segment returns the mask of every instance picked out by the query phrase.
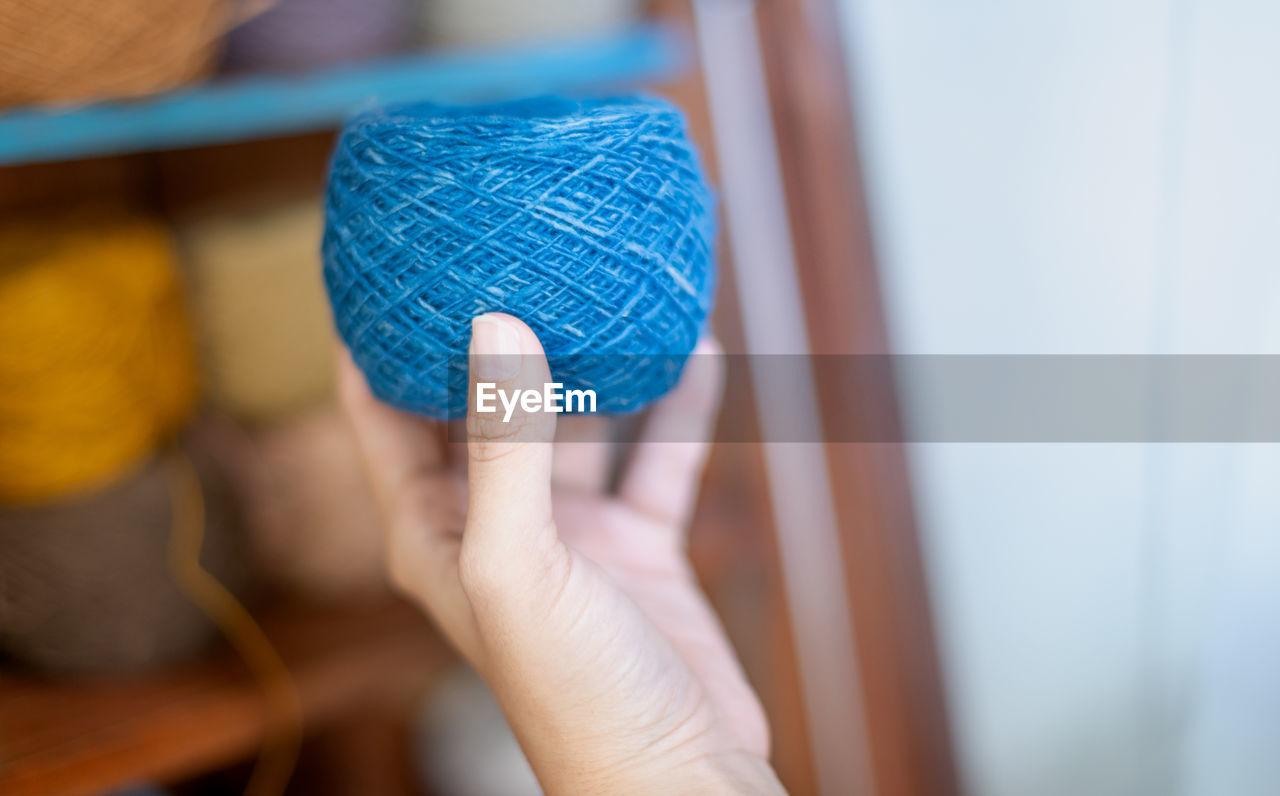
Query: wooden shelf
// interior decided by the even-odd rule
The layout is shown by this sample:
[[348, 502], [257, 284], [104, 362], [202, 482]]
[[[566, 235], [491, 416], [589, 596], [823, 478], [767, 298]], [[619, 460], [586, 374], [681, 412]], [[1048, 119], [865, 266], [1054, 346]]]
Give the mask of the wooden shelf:
[[19, 108], [0, 112], [0, 165], [6, 165], [197, 146], [319, 130], [338, 125], [352, 113], [373, 105], [413, 102], [470, 103], [549, 93], [614, 88], [671, 75], [685, 61], [683, 43], [668, 30], [644, 26], [612, 36], [488, 51], [401, 55], [372, 62], [345, 65], [305, 75], [227, 78], [175, 92], [134, 100], [77, 105]]
[[[51, 683], [13, 672], [0, 672], [0, 795], [41, 793], [50, 796], [89, 796], [130, 784], [176, 782], [255, 755], [268, 725], [262, 693], [239, 660], [225, 648], [203, 662], [153, 675], [78, 683]], [[359, 607], [289, 605], [270, 611], [260, 621], [294, 675], [308, 732], [382, 705], [407, 705], [455, 660], [418, 611], [400, 602], [385, 602]]]

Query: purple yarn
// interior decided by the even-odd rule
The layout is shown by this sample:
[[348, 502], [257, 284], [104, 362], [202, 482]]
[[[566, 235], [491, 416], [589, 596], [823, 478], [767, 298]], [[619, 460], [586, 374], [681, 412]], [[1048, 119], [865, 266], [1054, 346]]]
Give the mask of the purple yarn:
[[411, 28], [404, 0], [279, 0], [270, 9], [233, 30], [227, 37], [225, 63], [229, 70], [301, 71], [348, 61], [362, 60], [399, 49], [407, 44]]

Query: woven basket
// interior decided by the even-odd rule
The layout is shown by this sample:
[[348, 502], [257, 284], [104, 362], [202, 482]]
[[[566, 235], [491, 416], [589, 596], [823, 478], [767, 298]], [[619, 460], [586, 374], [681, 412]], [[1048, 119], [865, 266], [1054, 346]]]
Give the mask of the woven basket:
[[6, 0], [0, 4], [0, 105], [103, 99], [136, 96], [168, 89], [205, 74], [213, 64], [218, 38], [228, 25], [229, 17], [226, 0]]
[[[168, 549], [171, 525], [171, 493], [168, 473], [157, 460], [106, 490], [76, 499], [33, 507], [0, 509], [0, 644], [14, 659], [51, 674], [100, 674], [150, 669], [186, 659], [202, 651], [217, 636], [215, 627], [181, 592], [169, 576]], [[243, 590], [245, 576], [226, 493], [208, 465], [197, 462], [204, 484], [206, 515], [201, 561], [205, 568], [233, 591]]]

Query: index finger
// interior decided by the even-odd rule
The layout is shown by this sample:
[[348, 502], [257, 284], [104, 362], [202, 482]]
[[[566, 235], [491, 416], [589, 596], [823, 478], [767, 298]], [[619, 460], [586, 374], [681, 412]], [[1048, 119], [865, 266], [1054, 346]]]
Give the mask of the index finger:
[[390, 510], [408, 486], [421, 477], [433, 474], [442, 468], [445, 460], [440, 431], [436, 424], [426, 418], [413, 415], [384, 404], [373, 395], [362, 372], [358, 368], [345, 347], [338, 352], [338, 382], [340, 399], [353, 426], [371, 486], [384, 510]]
[[619, 488], [619, 499], [639, 511], [682, 532], [694, 508], [723, 387], [723, 352], [713, 339], [705, 338], [695, 349], [676, 388], [654, 408], [645, 425]]

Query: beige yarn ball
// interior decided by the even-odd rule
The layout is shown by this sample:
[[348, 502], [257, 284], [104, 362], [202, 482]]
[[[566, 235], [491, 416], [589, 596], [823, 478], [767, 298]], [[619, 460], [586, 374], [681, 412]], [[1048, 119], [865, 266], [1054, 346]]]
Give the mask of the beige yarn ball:
[[246, 431], [224, 427], [223, 458], [236, 481], [248, 532], [249, 545], [257, 570], [265, 578], [316, 598], [329, 599], [374, 595], [386, 590], [384, 537], [375, 503], [367, 483], [352, 430], [337, 405], [330, 403], [308, 410], [278, 424]]
[[251, 422], [266, 421], [322, 402], [333, 393], [335, 337], [322, 280], [319, 247], [323, 224], [319, 198], [211, 212], [179, 225], [179, 239], [190, 282], [209, 394], [214, 403], [239, 419]]
[[492, 45], [609, 33], [623, 29], [638, 17], [640, 8], [639, 0], [422, 0], [420, 18], [425, 38], [431, 43], [457, 46]]

